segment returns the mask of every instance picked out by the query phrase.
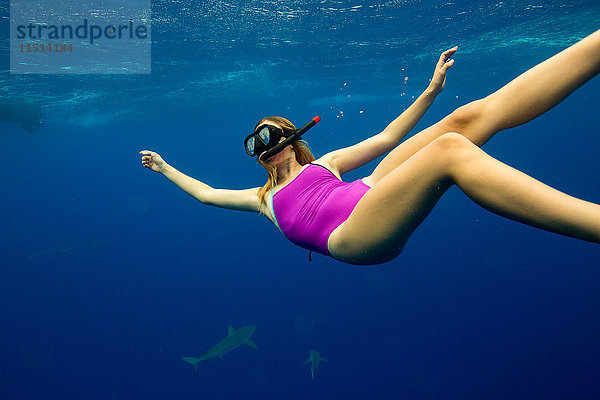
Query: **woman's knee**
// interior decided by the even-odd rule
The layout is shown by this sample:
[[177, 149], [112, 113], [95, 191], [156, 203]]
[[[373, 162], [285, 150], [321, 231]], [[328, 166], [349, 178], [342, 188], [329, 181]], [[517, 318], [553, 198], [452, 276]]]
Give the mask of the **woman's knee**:
[[449, 184], [455, 183], [459, 176], [463, 175], [467, 171], [473, 170], [473, 166], [485, 153], [477, 146], [464, 136], [455, 132], [451, 132], [440, 136], [437, 140], [431, 143], [436, 143], [436, 158], [438, 158], [438, 164], [439, 172], [443, 174]]
[[448, 132], [443, 134], [430, 143], [438, 151], [447, 156], [455, 153], [460, 150], [472, 149], [475, 145], [471, 141], [461, 134], [457, 132]]
[[430, 143], [427, 147], [432, 154], [432, 159], [437, 163], [439, 167], [446, 169], [455, 165], [462, 160], [466, 159], [468, 155], [472, 154], [478, 147], [461, 134], [456, 132], [449, 132], [440, 136]]
[[459, 132], [463, 132], [468, 129], [468, 127], [476, 121], [483, 115], [486, 102], [486, 99], [481, 99], [469, 103], [460, 107], [453, 111], [450, 115], [446, 117], [446, 121], [453, 131]]

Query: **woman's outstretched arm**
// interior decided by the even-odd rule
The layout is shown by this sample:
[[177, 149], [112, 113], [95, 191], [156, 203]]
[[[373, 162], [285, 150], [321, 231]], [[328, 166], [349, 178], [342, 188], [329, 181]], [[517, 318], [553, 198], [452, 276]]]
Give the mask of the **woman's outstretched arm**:
[[452, 55], [458, 50], [457, 46], [442, 53], [436, 65], [434, 75], [427, 89], [415, 100], [411, 106], [395, 119], [381, 132], [363, 141], [352, 146], [334, 151], [323, 156], [322, 160], [338, 170], [340, 175], [359, 167], [386, 153], [398, 145], [403, 138], [412, 130], [432, 104], [436, 96], [444, 89], [447, 69], [453, 65]]
[[259, 212], [259, 204], [257, 194], [259, 188], [240, 190], [216, 189], [198, 180], [184, 174], [164, 161], [158, 153], [146, 150], [139, 152], [142, 157], [142, 163], [145, 167], [162, 174], [184, 191], [204, 204], [235, 210]]
[[391, 142], [391, 148], [397, 146], [400, 142], [414, 127], [422, 117], [432, 104], [438, 94], [444, 89], [447, 69], [453, 65], [454, 61], [451, 57], [458, 50], [457, 46], [442, 53], [439, 59], [435, 69], [434, 75], [428, 87], [415, 101], [412, 105], [393, 121], [382, 131], [382, 135], [387, 140]]

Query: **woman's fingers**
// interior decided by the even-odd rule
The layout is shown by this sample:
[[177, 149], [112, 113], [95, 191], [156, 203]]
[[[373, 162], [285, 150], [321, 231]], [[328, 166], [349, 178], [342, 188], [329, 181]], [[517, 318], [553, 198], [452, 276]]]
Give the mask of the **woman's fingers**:
[[451, 59], [451, 56], [457, 51], [458, 47], [459, 46], [456, 46], [452, 48], [447, 50], [441, 54], [440, 58], [436, 67], [436, 72], [441, 72], [439, 73], [445, 74], [445, 73], [449, 67], [451, 67], [454, 63], [454, 59]]
[[144, 151], [140, 151], [139, 154], [142, 155], [142, 161], [147, 160], [151, 160], [153, 155], [153, 152], [146, 150], [142, 150]]
[[458, 47], [459, 46], [456, 46], [443, 52], [440, 58], [444, 60], [444, 61], [447, 60], [457, 51]]
[[144, 167], [151, 168], [152, 166], [152, 152], [147, 150], [142, 150], [144, 151], [140, 151], [139, 154], [142, 155], [142, 160], [141, 160]]
[[454, 64], [454, 60], [453, 59], [445, 63], [442, 67], [442, 71], [444, 72], [450, 67]]
[[441, 54], [438, 63], [438, 68], [440, 68], [447, 64], [449, 62], [454, 60], [450, 60], [450, 57], [458, 50], [458, 46], [456, 46], [452, 48], [447, 50]]
[[147, 150], [143, 150], [138, 153], [142, 156], [141, 159], [142, 165], [154, 171], [158, 172], [162, 169], [164, 164], [164, 160], [162, 159], [158, 153], [151, 151]]

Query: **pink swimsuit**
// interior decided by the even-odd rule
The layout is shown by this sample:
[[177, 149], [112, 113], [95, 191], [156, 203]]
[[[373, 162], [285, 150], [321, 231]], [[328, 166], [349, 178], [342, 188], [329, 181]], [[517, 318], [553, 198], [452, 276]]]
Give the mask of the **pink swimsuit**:
[[360, 199], [371, 188], [360, 180], [349, 183], [343, 182], [325, 167], [318, 164], [309, 164], [289, 183], [273, 195], [272, 190], [272, 210], [276, 224], [283, 234], [293, 243], [304, 248], [326, 255], [330, 255], [327, 245], [329, 236], [341, 223], [345, 222]]

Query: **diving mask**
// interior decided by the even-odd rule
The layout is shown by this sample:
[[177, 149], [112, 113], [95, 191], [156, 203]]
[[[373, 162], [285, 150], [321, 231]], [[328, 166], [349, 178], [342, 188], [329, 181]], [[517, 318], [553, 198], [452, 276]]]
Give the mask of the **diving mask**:
[[[316, 116], [300, 129], [296, 129], [293, 133], [286, 135], [283, 130], [273, 125], [265, 124], [253, 133], [247, 136], [244, 141], [244, 146], [247, 154], [251, 156], [260, 155], [260, 160], [264, 161], [273, 155], [278, 153], [294, 141], [299, 139], [301, 135], [320, 121], [320, 117]], [[279, 144], [279, 142], [282, 137], [287, 138]]]

